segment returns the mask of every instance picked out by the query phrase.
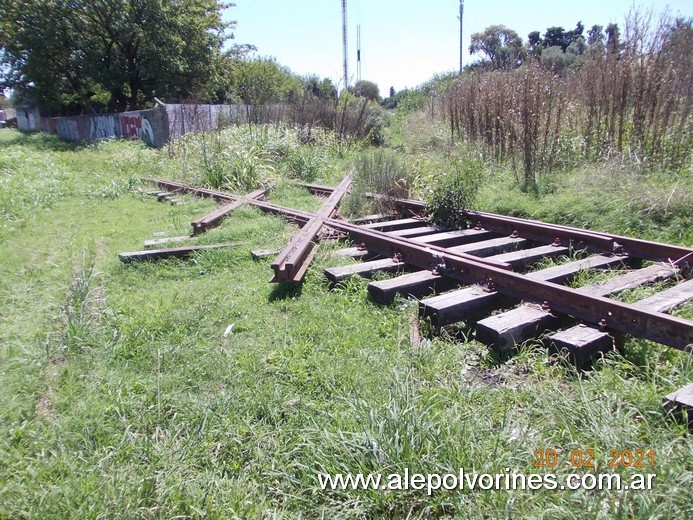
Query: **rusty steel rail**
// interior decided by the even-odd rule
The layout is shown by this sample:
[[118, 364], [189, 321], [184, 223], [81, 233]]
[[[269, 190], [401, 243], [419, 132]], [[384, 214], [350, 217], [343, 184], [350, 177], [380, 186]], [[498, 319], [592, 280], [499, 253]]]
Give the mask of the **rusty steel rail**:
[[[411, 240], [393, 236], [334, 219], [325, 219], [325, 225], [348, 234], [374, 251], [396, 255], [404, 262], [423, 269], [435, 268], [447, 276], [466, 283], [492, 283], [496, 291], [517, 298], [536, 303], [548, 302], [550, 309], [590, 323], [601, 323], [611, 329], [654, 341], [681, 350], [687, 350], [693, 343], [693, 322], [658, 312], [642, 309], [603, 297], [578, 293], [573, 289], [549, 282], [533, 280], [478, 257], [451, 252], [439, 247], [421, 244]], [[298, 215], [313, 218], [311, 214], [243, 197], [226, 194], [226, 196], [242, 199], [266, 211], [290, 217]], [[176, 189], [183, 189], [187, 186], [176, 183]]]
[[[210, 213], [192, 222], [193, 234], [195, 236], [220, 225], [223, 219], [235, 210], [246, 204], [245, 200], [234, 200], [219, 207]], [[247, 198], [256, 199], [262, 199], [273, 186], [269, 185], [268, 187], [262, 188], [254, 191], [246, 195]]]
[[[161, 187], [183, 191], [202, 196], [210, 196], [218, 198], [224, 197], [224, 200], [242, 200], [247, 204], [257, 207], [262, 210], [269, 213], [282, 216], [304, 227], [315, 214], [295, 209], [283, 207], [272, 203], [249, 198], [245, 196], [201, 188], [174, 181], [158, 179], [151, 180]], [[386, 233], [373, 230], [365, 230], [358, 226], [337, 219], [325, 219], [323, 225], [347, 233], [363, 231], [367, 234], [362, 236], [364, 243], [370, 243], [370, 248], [375, 252], [390, 254], [396, 254], [397, 250], [386, 244], [383, 248], [376, 238], [381, 237], [389, 239], [396, 238]], [[435, 259], [439, 253], [446, 253], [454, 257], [476, 262], [480, 264], [488, 264], [503, 269], [511, 269], [510, 265], [506, 263], [501, 263], [463, 253], [454, 253], [438, 246], [421, 244], [407, 239], [399, 239], [406, 244], [412, 244], [421, 250], [431, 266], [435, 264]], [[372, 240], [373, 236], [377, 240]]]
[[612, 252], [618, 254], [626, 254], [634, 258], [665, 262], [678, 261], [683, 265], [682, 260], [693, 253], [693, 249], [680, 246], [661, 243], [606, 233], [584, 230], [567, 226], [548, 224], [540, 221], [503, 216], [490, 213], [466, 211], [469, 220], [480, 222], [488, 229], [500, 232], [512, 232], [516, 230], [522, 235], [539, 240], [553, 233], [557, 239], [568, 241], [567, 245], [572, 244], [578, 248], [596, 247], [606, 252]]
[[469, 259], [450, 253], [442, 248], [426, 247], [409, 240], [389, 236], [384, 233], [361, 229], [357, 226], [337, 221], [327, 221], [326, 224], [346, 232], [356, 239], [375, 249], [382, 249], [385, 243], [399, 255], [403, 262], [425, 269], [437, 263], [445, 265], [443, 271], [446, 276], [468, 283], [477, 283], [491, 280], [496, 291], [520, 299], [536, 303], [548, 302], [550, 309], [592, 323], [664, 344], [685, 351], [693, 344], [693, 322], [658, 312], [642, 309], [603, 297], [579, 293], [571, 288], [549, 282], [530, 279], [523, 275], [481, 262], [479, 258]]
[[[674, 263], [680, 267], [687, 265], [693, 266], [693, 249], [682, 246], [666, 244], [607, 233], [586, 230], [569, 226], [550, 224], [536, 220], [511, 217], [480, 211], [466, 211], [462, 214], [473, 223], [479, 223], [487, 230], [510, 234], [517, 231], [522, 238], [528, 238], [536, 241], [550, 243], [558, 239], [562, 245], [575, 247], [579, 249], [588, 248], [620, 254], [626, 254], [632, 257], [648, 260]], [[424, 212], [425, 204], [421, 201], [406, 199], [394, 199], [399, 206], [417, 214]], [[321, 193], [327, 193], [331, 188], [319, 185], [303, 185], [310, 191], [319, 189]], [[368, 193], [368, 197], [379, 199], [386, 198], [382, 195]]]
[[304, 183], [300, 182], [296, 184], [308, 190], [311, 194], [322, 197], [328, 197], [336, 188], [312, 183]]
[[155, 184], [161, 188], [180, 191], [207, 198], [212, 198], [221, 201], [234, 201], [244, 197], [237, 196], [224, 192], [206, 188], [193, 186], [175, 181], [151, 178], [147, 178], [146, 180]]
[[250, 198], [242, 195], [237, 195], [210, 189], [193, 186], [178, 182], [161, 179], [148, 179], [162, 188], [175, 189], [194, 195], [204, 197], [209, 197], [223, 201], [243, 201], [243, 203], [258, 207], [262, 210], [271, 214], [280, 215], [302, 226], [309, 222], [313, 214], [305, 211], [284, 207], [268, 202]]
[[274, 274], [271, 282], [299, 282], [303, 277], [317, 249], [315, 240], [323, 226], [326, 219], [330, 217], [350, 188], [354, 173], [349, 173], [329, 196], [323, 205], [306, 224], [292, 239], [271, 264]]

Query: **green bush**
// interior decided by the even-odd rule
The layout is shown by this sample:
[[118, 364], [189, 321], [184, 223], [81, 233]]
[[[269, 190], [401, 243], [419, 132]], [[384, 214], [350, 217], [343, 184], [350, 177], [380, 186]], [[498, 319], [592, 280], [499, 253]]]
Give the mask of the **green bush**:
[[448, 172], [434, 179], [433, 184], [426, 194], [426, 210], [431, 221], [450, 228], [457, 228], [466, 226], [462, 214], [463, 210], [473, 209], [477, 194], [480, 188], [483, 165], [480, 159], [467, 157], [463, 159], [457, 158], [451, 159], [451, 167]]
[[267, 176], [274, 172], [274, 168], [264, 156], [263, 151], [254, 145], [250, 147], [230, 148], [212, 156], [203, 157], [203, 165], [201, 171], [203, 184], [216, 189], [222, 188], [234, 191], [245, 191], [258, 187]]

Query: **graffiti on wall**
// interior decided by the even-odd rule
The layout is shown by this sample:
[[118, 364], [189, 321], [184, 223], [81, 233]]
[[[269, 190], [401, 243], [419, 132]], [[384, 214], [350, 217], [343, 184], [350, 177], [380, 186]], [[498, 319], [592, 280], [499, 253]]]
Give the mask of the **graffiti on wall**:
[[141, 134], [142, 126], [142, 120], [141, 115], [138, 114], [134, 115], [120, 115], [120, 121], [122, 137], [130, 139], [139, 139]]
[[141, 139], [145, 141], [149, 146], [156, 147], [157, 145], [155, 137], [155, 133], [151, 123], [146, 117], [142, 117], [142, 126]]
[[120, 119], [121, 136], [130, 139], [141, 139], [151, 146], [156, 146], [155, 134], [152, 125], [147, 117], [140, 114], [121, 114]]
[[89, 139], [92, 140], [102, 138], [109, 138], [116, 137], [116, 118], [112, 115], [99, 115], [91, 117], [90, 124]]
[[19, 130], [30, 131], [40, 130], [57, 134], [63, 139], [73, 141], [88, 141], [120, 137], [131, 139], [139, 139], [153, 147], [162, 146], [169, 140], [169, 120], [166, 112], [162, 107], [149, 110], [128, 112], [117, 114], [83, 115], [53, 118], [41, 117], [37, 109], [21, 110], [17, 112]]

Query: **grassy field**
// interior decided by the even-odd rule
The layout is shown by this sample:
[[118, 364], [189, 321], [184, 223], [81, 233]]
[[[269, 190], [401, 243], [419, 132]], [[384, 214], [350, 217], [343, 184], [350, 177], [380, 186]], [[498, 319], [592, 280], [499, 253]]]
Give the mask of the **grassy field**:
[[[151, 188], [139, 178], [152, 175], [200, 181], [202, 175], [180, 149], [156, 151], [128, 141], [69, 146], [52, 137], [2, 130], [0, 140], [0, 518], [433, 518], [685, 518], [693, 515], [693, 442], [683, 426], [664, 418], [660, 397], [693, 380], [692, 356], [643, 341], [629, 340], [621, 354], [609, 355], [588, 372], [578, 373], [529, 343], [503, 363], [483, 346], [452, 329], [412, 346], [409, 327], [416, 308], [404, 300], [385, 308], [368, 301], [365, 280], [355, 279], [330, 291], [321, 268], [345, 263], [331, 254], [339, 245], [324, 244], [302, 287], [292, 288], [269, 284], [269, 261], [253, 262], [250, 250], [283, 246], [296, 228], [249, 208], [236, 211], [221, 227], [196, 240], [202, 243], [235, 242], [238, 247], [201, 254], [190, 260], [124, 266], [116, 257], [117, 252], [141, 249], [143, 239], [188, 233], [190, 221], [213, 209], [214, 203], [182, 196], [180, 205], [161, 203], [141, 192]], [[596, 173], [613, 179], [604, 190], [600, 178], [578, 170], [541, 182], [543, 193], [512, 195], [510, 172], [488, 177], [479, 195], [480, 207], [691, 245], [689, 180], [630, 175], [605, 168]], [[657, 473], [652, 491], [566, 490], [468, 491], [321, 491], [316, 473], [458, 473], [461, 467], [470, 472], [584, 473], [567, 467], [535, 469], [535, 450], [555, 449], [564, 463], [572, 450], [594, 450], [597, 467], [590, 472]], [[312, 180], [334, 183], [349, 164], [326, 148], [294, 148], [299, 173], [308, 170]], [[610, 450], [655, 450], [655, 468], [607, 467]], [[314, 210], [321, 202], [283, 181], [270, 197], [274, 203]], [[248, 163], [270, 176], [287, 177], [286, 162], [273, 167], [252, 157]], [[421, 156], [415, 163], [424, 181], [441, 159]], [[693, 319], [693, 305], [680, 308], [677, 314]]]

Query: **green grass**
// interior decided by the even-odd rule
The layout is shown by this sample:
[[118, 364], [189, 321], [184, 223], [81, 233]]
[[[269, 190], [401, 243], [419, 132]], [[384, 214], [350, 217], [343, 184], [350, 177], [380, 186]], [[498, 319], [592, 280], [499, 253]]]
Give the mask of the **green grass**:
[[690, 170], [678, 173], [668, 172], [643, 173], [627, 166], [608, 164], [604, 165], [583, 165], [571, 171], [545, 175], [539, 179], [537, 192], [522, 193], [512, 174], [503, 168], [488, 166], [496, 171], [495, 176], [483, 186], [479, 199], [479, 208], [487, 211], [542, 220], [553, 223], [568, 225], [670, 243], [679, 243], [690, 247], [693, 243], [693, 213], [689, 210], [693, 205], [693, 177]]
[[[580, 373], [546, 358], [545, 352], [528, 347], [503, 364], [494, 363], [485, 346], [447, 336], [431, 337], [421, 347], [409, 344], [409, 321], [415, 307], [373, 305], [366, 296], [366, 280], [350, 280], [331, 292], [320, 269], [344, 262], [332, 255], [338, 244], [324, 244], [301, 287], [268, 284], [269, 261], [252, 262], [250, 250], [281, 247], [297, 228], [251, 208], [243, 208], [196, 242], [237, 242], [236, 248], [202, 253], [189, 260], [122, 265], [115, 254], [140, 248], [155, 232], [173, 236], [190, 232], [189, 222], [214, 208], [213, 202], [186, 197], [176, 207], [140, 193], [139, 176], [181, 176], [178, 159], [127, 141], [71, 146], [45, 136], [25, 136], [6, 130], [0, 132], [1, 196], [0, 285], [0, 518], [390, 518], [417, 517], [486, 518], [685, 518], [693, 513], [693, 443], [682, 426], [664, 418], [660, 397], [693, 380], [691, 356], [642, 341], [630, 340], [623, 355], [609, 355], [590, 372]], [[601, 469], [611, 449], [655, 449], [657, 477], [653, 491], [598, 491], [434, 492], [320, 491], [316, 472], [412, 472], [533, 471], [534, 450], [551, 448], [561, 451], [594, 449]], [[321, 201], [284, 182], [271, 195], [271, 201], [312, 211]], [[678, 312], [691, 317], [691, 305]], [[548, 211], [539, 200], [535, 212]]]

